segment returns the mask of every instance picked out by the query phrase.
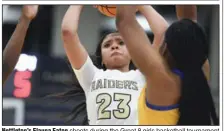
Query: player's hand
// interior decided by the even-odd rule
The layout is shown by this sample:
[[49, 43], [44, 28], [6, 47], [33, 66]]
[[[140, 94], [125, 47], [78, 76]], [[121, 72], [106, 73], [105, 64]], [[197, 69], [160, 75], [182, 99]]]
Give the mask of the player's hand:
[[138, 8], [139, 10], [143, 8], [145, 6], [143, 5], [135, 5], [137, 6], [137, 10]]
[[[117, 7], [117, 11], [118, 9], [121, 13], [122, 11], [122, 15], [125, 11], [126, 13], [125, 14], [135, 14], [138, 10], [137, 6], [138, 7], [139, 6], [133, 5], [118, 5]], [[128, 13], [128, 12], [129, 12], [130, 13]]]
[[36, 17], [38, 10], [38, 5], [24, 5], [22, 11], [22, 17], [26, 19], [31, 20]]

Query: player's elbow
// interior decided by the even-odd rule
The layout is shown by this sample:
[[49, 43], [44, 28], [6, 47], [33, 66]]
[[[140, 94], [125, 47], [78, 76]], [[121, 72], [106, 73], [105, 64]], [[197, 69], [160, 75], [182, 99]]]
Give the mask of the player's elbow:
[[62, 25], [61, 32], [61, 33], [63, 40], [68, 40], [75, 36], [75, 34], [78, 32], [72, 29], [68, 26], [66, 25]]
[[161, 26], [159, 30], [158, 29], [158, 33], [157, 31], [154, 35], [158, 35], [158, 36], [162, 37], [166, 34], [165, 33], [169, 26], [167, 22], [164, 22]]

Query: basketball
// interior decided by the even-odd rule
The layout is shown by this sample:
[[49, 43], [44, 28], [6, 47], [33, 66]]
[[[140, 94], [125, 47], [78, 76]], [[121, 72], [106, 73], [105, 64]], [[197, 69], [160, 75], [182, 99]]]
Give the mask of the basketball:
[[95, 6], [101, 13], [109, 17], [115, 17], [116, 15], [116, 6], [112, 5], [99, 5]]

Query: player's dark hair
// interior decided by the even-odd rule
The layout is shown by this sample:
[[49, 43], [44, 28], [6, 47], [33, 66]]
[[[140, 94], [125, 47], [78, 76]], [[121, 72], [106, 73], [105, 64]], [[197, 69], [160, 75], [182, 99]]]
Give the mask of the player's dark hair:
[[[84, 90], [82, 88], [77, 79], [75, 76], [75, 74], [72, 78], [72, 82], [73, 81], [72, 85], [67, 85], [67, 84], [64, 86], [69, 86], [69, 89], [66, 91], [65, 92], [48, 95], [47, 97], [57, 98], [63, 101], [60, 103], [64, 103], [64, 104], [71, 101], [72, 100], [76, 102], [72, 105], [74, 105], [69, 113], [63, 113], [63, 116], [61, 116], [64, 120], [65, 118], [65, 124], [71, 124], [74, 122], [79, 123], [82, 125], [88, 125], [88, 120], [86, 108], [86, 102]], [[71, 67], [68, 61], [67, 59], [67, 61], [68, 65], [71, 70], [71, 73], [74, 74], [73, 72]], [[82, 101], [76, 99], [79, 98], [77, 97], [82, 98]], [[77, 119], [78, 118], [80, 119]]]
[[202, 66], [208, 57], [208, 46], [205, 33], [201, 27], [196, 23], [192, 21], [187, 19], [183, 19], [172, 24], [167, 30], [165, 36], [165, 41], [167, 44], [167, 48], [169, 52], [175, 61], [176, 68], [180, 70], [183, 74], [181, 86], [181, 96], [179, 102], [179, 113], [180, 117], [177, 124], [180, 125], [211, 125], [211, 118], [214, 125], [219, 125], [219, 121], [215, 111], [215, 107], [209, 86], [202, 70]]

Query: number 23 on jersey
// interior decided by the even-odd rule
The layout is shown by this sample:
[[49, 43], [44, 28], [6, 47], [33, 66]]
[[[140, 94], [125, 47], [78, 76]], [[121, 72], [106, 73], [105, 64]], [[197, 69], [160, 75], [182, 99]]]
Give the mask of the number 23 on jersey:
[[[106, 93], [102, 93], [98, 95], [97, 95], [96, 99], [96, 103], [100, 105], [99, 106], [97, 112], [98, 116], [98, 120], [103, 119], [111, 119], [111, 115], [118, 119], [127, 119], [129, 116], [131, 112], [131, 108], [130, 108], [129, 104], [131, 100], [131, 96], [130, 94], [116, 93], [115, 92], [113, 96], [109, 95], [111, 94]], [[114, 103], [115, 101], [119, 102], [116, 109], [110, 110], [107, 109], [113, 101]]]

